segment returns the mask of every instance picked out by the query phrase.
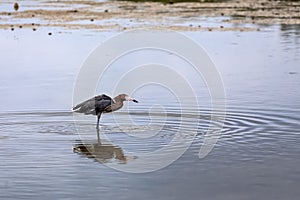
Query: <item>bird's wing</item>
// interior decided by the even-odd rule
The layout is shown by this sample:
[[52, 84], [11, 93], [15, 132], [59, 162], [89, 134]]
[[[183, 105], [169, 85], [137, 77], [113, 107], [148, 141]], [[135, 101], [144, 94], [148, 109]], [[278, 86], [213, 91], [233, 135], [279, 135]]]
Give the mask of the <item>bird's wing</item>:
[[111, 100], [107, 100], [101, 99], [103, 100], [95, 100], [95, 104], [94, 108], [99, 112], [102, 112], [109, 106], [113, 103]]
[[90, 98], [92, 99], [89, 99], [79, 104], [72, 108], [76, 112], [88, 114], [95, 114], [92, 112], [95, 112], [95, 102], [94, 98]]
[[94, 97], [92, 98], [87, 100], [78, 104], [79, 105], [74, 106], [73, 109], [74, 111], [87, 104], [89, 104], [89, 103], [94, 101]]
[[94, 99], [98, 101], [103, 100], [108, 100], [112, 101], [114, 100], [110, 97], [104, 94], [103, 94], [93, 97], [96, 98]]
[[104, 94], [100, 95], [99, 95], [85, 101], [73, 107], [73, 110], [76, 112], [88, 114], [96, 114], [96, 110], [97, 112], [103, 112], [105, 109], [107, 107], [114, 103], [113, 99], [108, 96]]

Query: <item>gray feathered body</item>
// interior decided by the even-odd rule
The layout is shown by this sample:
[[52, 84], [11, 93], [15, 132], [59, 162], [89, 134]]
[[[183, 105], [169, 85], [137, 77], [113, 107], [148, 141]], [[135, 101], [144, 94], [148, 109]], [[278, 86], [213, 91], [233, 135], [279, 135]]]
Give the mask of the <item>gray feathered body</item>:
[[118, 96], [113, 99], [110, 97], [104, 94], [100, 95], [99, 95], [87, 100], [79, 104], [74, 107], [73, 108], [74, 111], [80, 113], [96, 115], [103, 113], [106, 113], [114, 111], [120, 109], [123, 105], [123, 100]]

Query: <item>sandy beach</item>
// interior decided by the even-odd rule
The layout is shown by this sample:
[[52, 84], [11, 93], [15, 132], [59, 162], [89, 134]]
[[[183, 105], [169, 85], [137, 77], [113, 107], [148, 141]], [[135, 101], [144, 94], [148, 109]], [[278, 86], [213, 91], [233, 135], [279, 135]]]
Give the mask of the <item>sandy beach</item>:
[[[199, 2], [177, 3], [140, 2], [116, 1], [107, 1], [101, 2], [94, 0], [86, 0], [58, 1], [18, 1], [18, 10], [14, 9], [14, 1], [5, 1], [0, 4], [0, 29], [9, 29], [28, 28], [35, 31], [42, 27], [54, 27], [74, 30], [85, 29], [96, 31], [100, 31], [115, 30], [119, 31], [137, 28], [166, 29], [181, 31], [200, 31], [198, 30], [212, 31], [216, 30], [223, 31], [256, 31], [260, 30], [262, 26], [269, 24], [300, 24], [300, 1], [279, 1], [261, 0], [255, 1], [249, 0], [241, 1], [235, 0], [223, 2]], [[216, 25], [205, 25], [206, 20], [213, 21]]]

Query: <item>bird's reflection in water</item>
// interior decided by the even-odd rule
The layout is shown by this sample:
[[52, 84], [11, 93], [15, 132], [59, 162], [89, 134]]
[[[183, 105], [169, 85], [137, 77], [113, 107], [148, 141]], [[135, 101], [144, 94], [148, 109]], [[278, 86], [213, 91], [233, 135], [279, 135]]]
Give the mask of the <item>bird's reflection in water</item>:
[[129, 156], [125, 156], [123, 151], [121, 147], [112, 145], [113, 144], [103, 144], [102, 145], [100, 136], [99, 129], [97, 129], [97, 142], [95, 143], [85, 143], [80, 140], [77, 140], [76, 143], [73, 148], [73, 152], [79, 153], [87, 157], [87, 158], [91, 158], [98, 162], [103, 163], [111, 162], [115, 160], [117, 160], [121, 163], [126, 163], [131, 160], [135, 160], [135, 157]]

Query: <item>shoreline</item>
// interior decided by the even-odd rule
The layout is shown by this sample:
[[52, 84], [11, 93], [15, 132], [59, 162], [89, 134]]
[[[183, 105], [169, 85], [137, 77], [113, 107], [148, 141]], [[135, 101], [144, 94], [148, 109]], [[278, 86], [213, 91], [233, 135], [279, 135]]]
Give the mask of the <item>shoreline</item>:
[[14, 11], [12, 1], [1, 3], [7, 8], [11, 8], [6, 11], [1, 10], [0, 15], [0, 29], [8, 30], [18, 28], [29, 28], [35, 30], [41, 27], [52, 28], [62, 28], [70, 30], [79, 30], [83, 29], [97, 31], [117, 30], [119, 31], [136, 28], [149, 28], [157, 30], [164, 29], [179, 31], [259, 31], [262, 25], [300, 25], [300, 1], [279, 1], [259, 0], [254, 2], [250, 0], [246, 0], [242, 2], [235, 0], [226, 2], [212, 3], [203, 3], [197, 2], [166, 4], [155, 2], [144, 2], [114, 1], [98, 2], [94, 0], [89, 0], [81, 1], [77, 0], [67, 1], [57, 1], [52, 0], [44, 2], [35, 2], [35, 4], [20, 1], [18, 11]]

